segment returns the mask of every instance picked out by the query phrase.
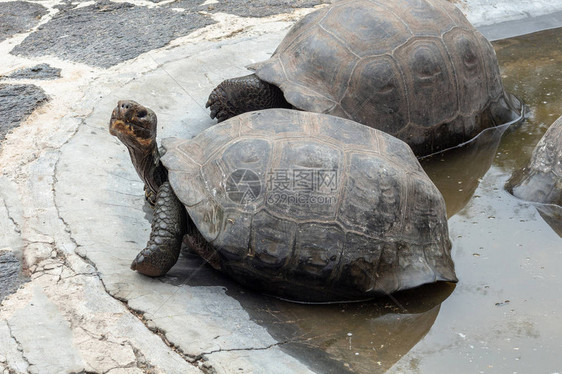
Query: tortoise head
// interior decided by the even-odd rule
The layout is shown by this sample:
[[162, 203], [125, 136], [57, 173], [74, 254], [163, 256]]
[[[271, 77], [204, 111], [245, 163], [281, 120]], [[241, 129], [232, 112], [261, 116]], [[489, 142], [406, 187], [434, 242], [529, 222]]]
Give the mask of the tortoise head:
[[157, 125], [157, 118], [155, 113], [150, 109], [130, 100], [123, 100], [118, 102], [117, 106], [112, 113], [109, 128], [110, 134], [115, 136], [128, 147], [138, 151], [143, 150], [151, 152], [156, 141]]
[[146, 197], [149, 202], [153, 204], [157, 192], [160, 186], [167, 178], [167, 173], [163, 165], [161, 164], [156, 141], [157, 129], [157, 116], [153, 111], [131, 100], [121, 100], [112, 113], [109, 128], [110, 134], [115, 136], [128, 148], [131, 160], [140, 178], [144, 181]]

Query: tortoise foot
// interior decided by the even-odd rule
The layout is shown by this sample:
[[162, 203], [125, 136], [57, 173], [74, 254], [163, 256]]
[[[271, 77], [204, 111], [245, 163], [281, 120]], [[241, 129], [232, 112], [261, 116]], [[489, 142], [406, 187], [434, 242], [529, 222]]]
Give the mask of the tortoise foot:
[[229, 102], [227, 98], [228, 94], [223, 87], [223, 82], [218, 86], [214, 89], [210, 95], [206, 104], [206, 108], [210, 108], [210, 117], [214, 119], [215, 118], [220, 122], [239, 114], [235, 107]]
[[140, 252], [133, 261], [130, 267], [133, 270], [135, 270], [144, 275], [152, 277], [158, 277], [166, 274], [176, 261], [162, 261], [161, 254], [154, 248], [147, 247]]
[[220, 122], [235, 116], [246, 112], [271, 108], [290, 108], [291, 106], [285, 99], [281, 90], [275, 86], [259, 79], [255, 74], [251, 75], [225, 80], [212, 91], [206, 104], [206, 108], [210, 108], [210, 114], [211, 118], [215, 118]]

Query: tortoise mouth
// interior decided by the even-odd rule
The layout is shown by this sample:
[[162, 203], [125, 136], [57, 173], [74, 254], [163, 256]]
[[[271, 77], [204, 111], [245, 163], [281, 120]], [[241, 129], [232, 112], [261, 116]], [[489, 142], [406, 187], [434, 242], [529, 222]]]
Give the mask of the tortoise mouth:
[[133, 101], [119, 101], [117, 107], [113, 110], [109, 125], [109, 130], [110, 134], [119, 138], [125, 145], [132, 146], [149, 146], [156, 138], [156, 131], [157, 125], [156, 116], [153, 111]]

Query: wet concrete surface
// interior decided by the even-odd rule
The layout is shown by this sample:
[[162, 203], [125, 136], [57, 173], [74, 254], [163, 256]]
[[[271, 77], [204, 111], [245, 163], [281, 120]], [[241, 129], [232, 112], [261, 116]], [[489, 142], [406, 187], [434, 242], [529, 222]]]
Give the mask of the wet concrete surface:
[[47, 101], [48, 97], [41, 88], [30, 84], [0, 84], [0, 141], [5, 137], [6, 133], [18, 125], [38, 107]]

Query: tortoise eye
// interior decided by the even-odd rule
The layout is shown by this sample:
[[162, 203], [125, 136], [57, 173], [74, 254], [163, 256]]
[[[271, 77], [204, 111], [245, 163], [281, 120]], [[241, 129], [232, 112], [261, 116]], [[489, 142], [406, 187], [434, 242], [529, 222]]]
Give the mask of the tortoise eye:
[[137, 115], [138, 118], [142, 118], [146, 117], [147, 113], [147, 111], [146, 110], [142, 110], [138, 112]]

